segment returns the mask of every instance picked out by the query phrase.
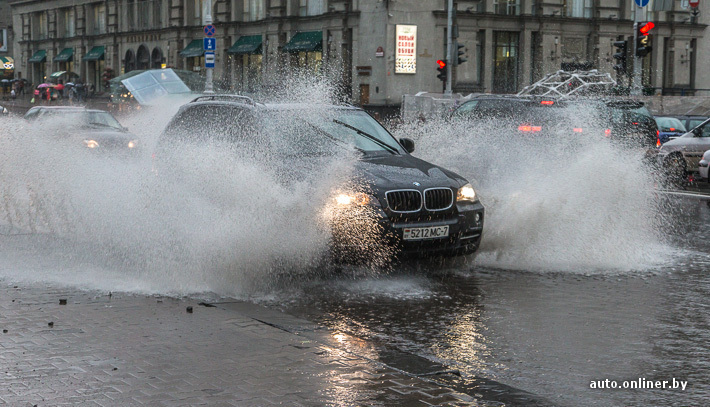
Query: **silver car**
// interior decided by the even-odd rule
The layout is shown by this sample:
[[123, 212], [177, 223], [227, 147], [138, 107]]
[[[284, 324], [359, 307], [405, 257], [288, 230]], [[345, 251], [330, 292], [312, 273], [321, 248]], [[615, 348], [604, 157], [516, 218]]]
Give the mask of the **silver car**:
[[658, 162], [669, 171], [681, 173], [692, 172], [698, 172], [699, 168], [699, 163], [705, 152], [710, 149], [710, 119], [703, 122], [699, 125], [681, 136], [665, 143], [660, 148], [658, 154]]

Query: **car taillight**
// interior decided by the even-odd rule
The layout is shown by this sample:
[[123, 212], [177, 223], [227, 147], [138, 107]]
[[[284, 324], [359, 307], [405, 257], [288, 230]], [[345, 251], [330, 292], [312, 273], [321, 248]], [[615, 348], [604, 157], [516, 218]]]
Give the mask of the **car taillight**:
[[610, 137], [611, 133], [611, 129], [605, 129], [604, 133], [605, 137]]
[[528, 132], [540, 132], [542, 129], [542, 127], [540, 126], [520, 125], [518, 128], [519, 131]]
[[673, 127], [669, 128], [670, 131], [675, 131], [675, 128], [671, 128]]
[[544, 105], [553, 105], [554, 103], [554, 101], [541, 101], [541, 104]]
[[657, 140], [656, 147], [659, 148], [661, 147], [661, 143], [660, 138], [661, 137], [657, 136]]
[[638, 122], [632, 122], [633, 125], [637, 125], [640, 123]]
[[573, 128], [573, 131], [578, 133], [582, 133], [583, 131], [583, 129], [581, 128]]
[[661, 135], [660, 134], [660, 132], [658, 129], [657, 131], [657, 136]]

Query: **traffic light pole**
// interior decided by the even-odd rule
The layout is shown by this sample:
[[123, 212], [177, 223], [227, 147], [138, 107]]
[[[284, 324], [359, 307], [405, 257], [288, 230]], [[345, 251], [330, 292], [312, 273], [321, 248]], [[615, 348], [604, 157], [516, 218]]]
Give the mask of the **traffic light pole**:
[[641, 91], [642, 85], [642, 69], [643, 57], [638, 56], [638, 23], [642, 21], [640, 13], [644, 11], [644, 8], [635, 5], [634, 22], [634, 38], [633, 42], [634, 46], [633, 50], [634, 62], [631, 91], [631, 95], [635, 96], [639, 96], [643, 93]]
[[[448, 0], [448, 10], [447, 29], [446, 58], [447, 64], [452, 65], [453, 57], [452, 53], [453, 33], [453, 0]], [[445, 95], [452, 96], [452, 70], [447, 66], [446, 86], [445, 91]]]

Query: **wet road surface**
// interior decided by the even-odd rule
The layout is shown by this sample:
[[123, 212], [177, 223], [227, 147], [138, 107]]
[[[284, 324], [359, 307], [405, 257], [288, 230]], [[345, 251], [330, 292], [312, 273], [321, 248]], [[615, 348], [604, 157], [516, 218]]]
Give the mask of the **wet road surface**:
[[[362, 279], [345, 276], [312, 282], [261, 302], [295, 315], [324, 324], [333, 330], [381, 345], [381, 356], [392, 366], [406, 370], [416, 370], [413, 356], [442, 365], [434, 377], [469, 394], [479, 394], [486, 400], [508, 404], [609, 405], [701, 405], [710, 397], [710, 363], [707, 358], [710, 350], [710, 324], [708, 318], [710, 243], [706, 237], [710, 221], [710, 207], [701, 199], [672, 199], [671, 206], [677, 231], [669, 232], [669, 244], [663, 247], [672, 254], [668, 265], [649, 270], [622, 272], [527, 272], [468, 267], [431, 272], [425, 268], [398, 270], [386, 276]], [[626, 380], [644, 385], [652, 380], [687, 381], [687, 389], [592, 389], [592, 381], [615, 380], [620, 388]]]

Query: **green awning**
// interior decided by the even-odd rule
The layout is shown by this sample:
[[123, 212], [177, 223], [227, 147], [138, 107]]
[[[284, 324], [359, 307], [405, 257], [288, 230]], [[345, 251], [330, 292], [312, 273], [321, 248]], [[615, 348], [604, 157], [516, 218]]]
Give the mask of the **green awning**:
[[323, 34], [320, 30], [315, 32], [300, 32], [295, 34], [287, 44], [283, 47], [283, 51], [291, 53], [296, 52], [303, 52], [322, 51], [322, 38]]
[[103, 46], [95, 46], [81, 59], [84, 61], [94, 61], [103, 60], [104, 58], [105, 47]]
[[38, 63], [45, 62], [46, 60], [46, 50], [40, 50], [36, 52], [29, 58], [28, 62], [31, 63]]
[[74, 49], [72, 48], [64, 48], [59, 54], [54, 57], [53, 62], [68, 62], [72, 60], [73, 58]]
[[262, 54], [262, 35], [255, 35], [253, 36], [241, 36], [227, 51], [227, 53], [232, 54]]
[[199, 57], [204, 54], [203, 43], [202, 38], [197, 40], [192, 40], [179, 54], [183, 57], [187, 58], [192, 57]]
[[57, 78], [61, 76], [67, 72], [65, 71], [58, 71], [53, 73], [49, 76], [52, 78]]

